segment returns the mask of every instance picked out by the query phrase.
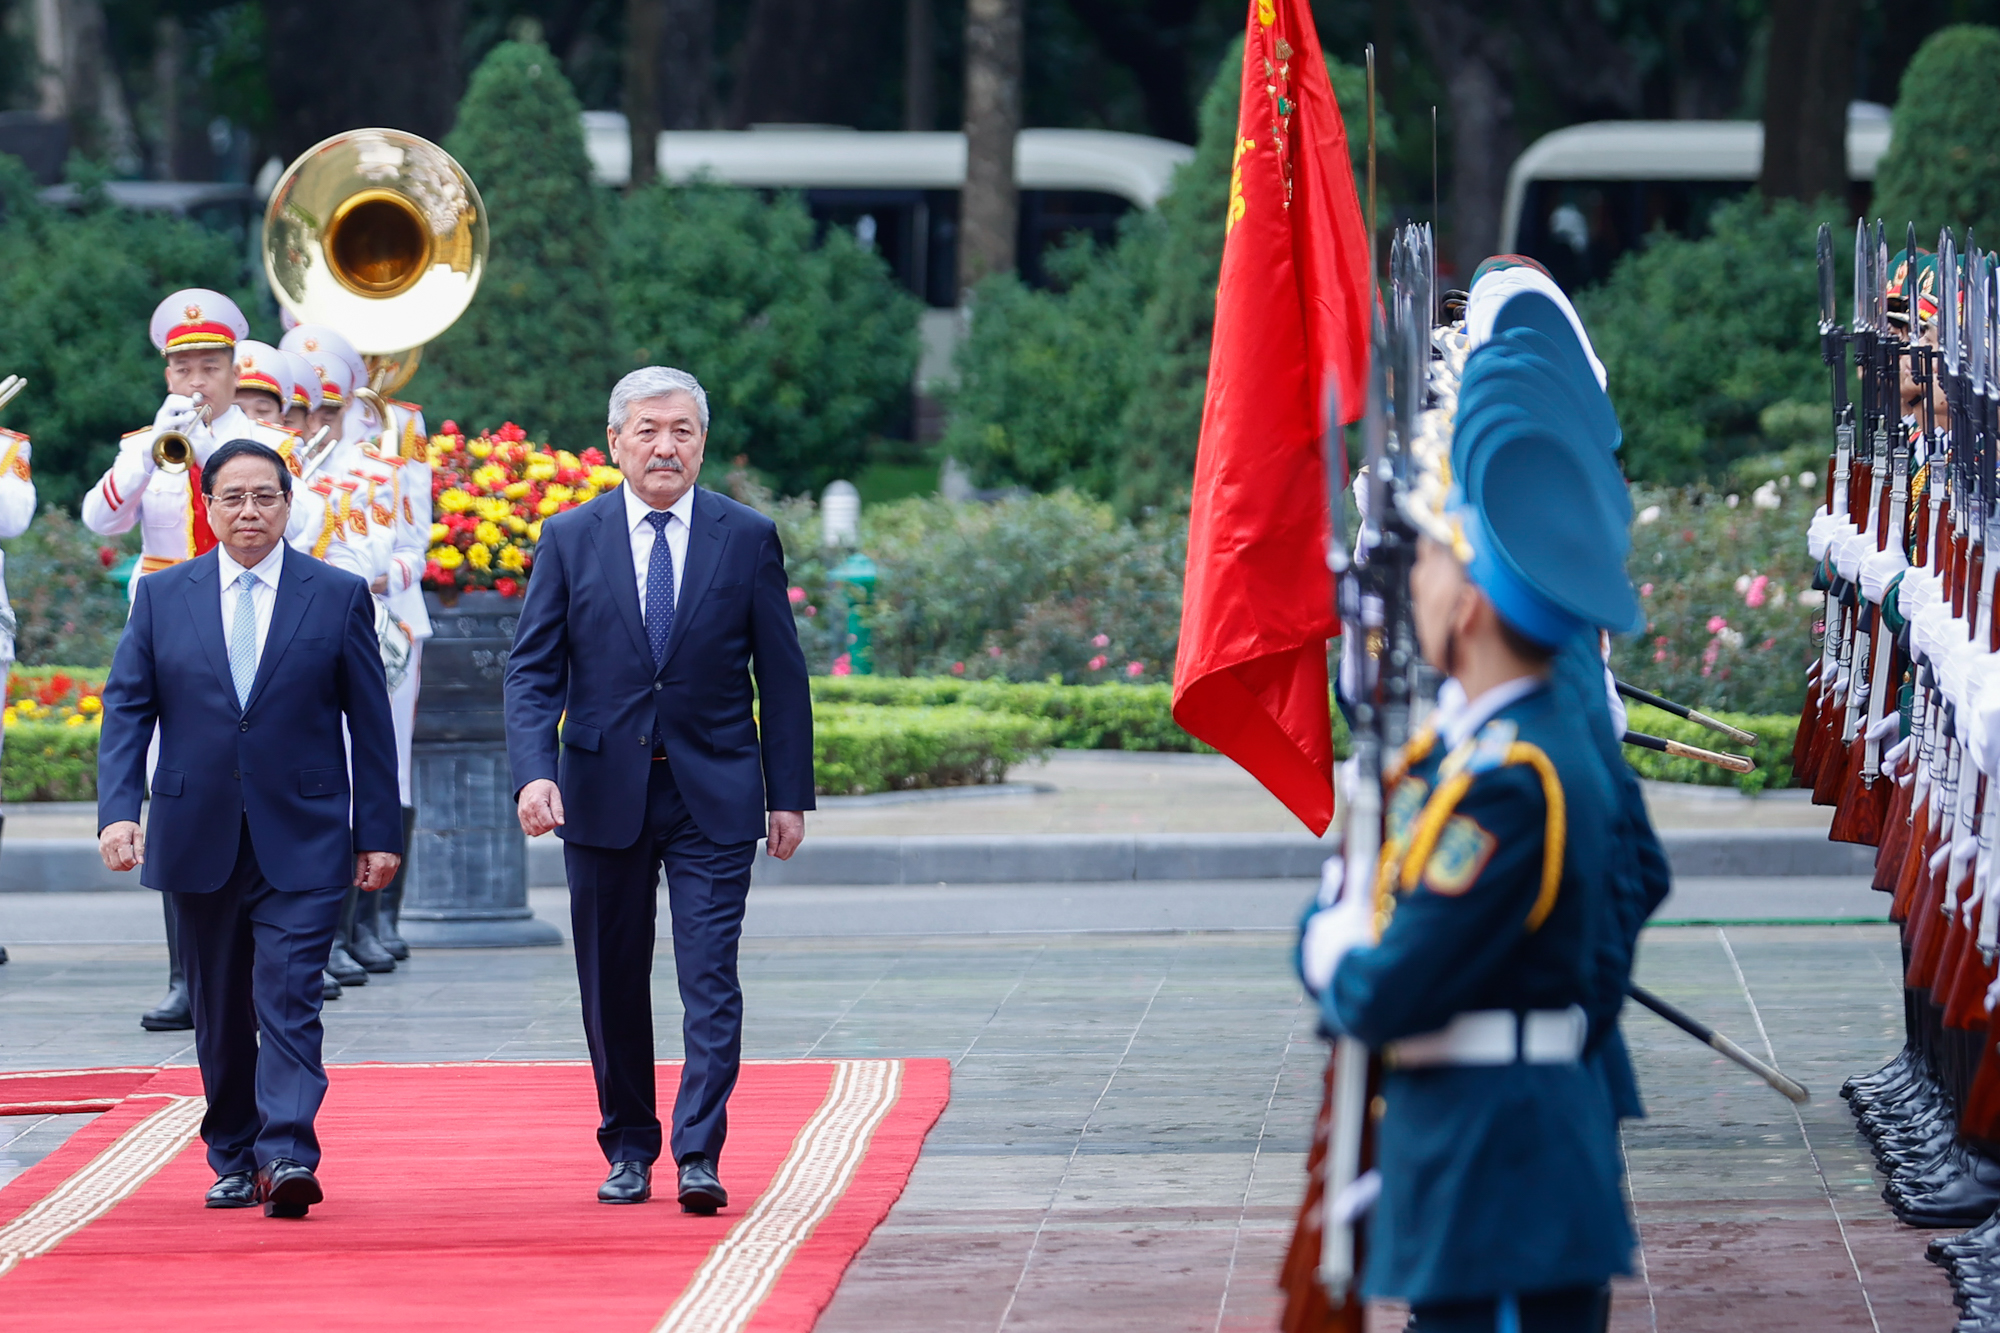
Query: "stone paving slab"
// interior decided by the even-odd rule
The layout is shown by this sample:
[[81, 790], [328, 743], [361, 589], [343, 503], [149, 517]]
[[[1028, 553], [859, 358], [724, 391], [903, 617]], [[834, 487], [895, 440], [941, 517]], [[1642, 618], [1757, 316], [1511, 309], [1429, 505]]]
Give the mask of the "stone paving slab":
[[[1288, 1238], [1324, 1053], [1287, 967], [1284, 932], [757, 938], [745, 942], [746, 1054], [755, 1059], [896, 1054], [952, 1059], [954, 1093], [901, 1199], [856, 1262], [818, 1327], [830, 1333], [1271, 1329], [1279, 1303], [1271, 1281]], [[1641, 980], [1807, 1082], [1816, 1099], [1802, 1111], [1648, 1014], [1629, 1011], [1625, 1023], [1652, 1115], [1623, 1133], [1643, 1250], [1641, 1270], [1617, 1290], [1614, 1329], [1948, 1329], [1952, 1312], [1942, 1275], [1918, 1257], [1928, 1236], [1896, 1225], [1876, 1196], [1879, 1181], [1835, 1091], [1842, 1076], [1885, 1060], [1898, 1042], [1897, 945], [1890, 927], [1654, 928], [1641, 948]], [[561, 948], [430, 953], [328, 1008], [330, 1059], [583, 1058], [571, 957]], [[158, 995], [162, 952], [156, 944], [20, 944], [0, 976], [0, 1069], [193, 1060], [186, 1034], [143, 1034], [135, 1015]], [[25, 1169], [84, 1119], [62, 1116], [22, 1128], [0, 1120], [0, 1171]], [[655, 977], [656, 1032], [663, 1059], [679, 1053], [670, 950], [663, 948]], [[1398, 1312], [1382, 1308], [1370, 1327], [1400, 1328]]]

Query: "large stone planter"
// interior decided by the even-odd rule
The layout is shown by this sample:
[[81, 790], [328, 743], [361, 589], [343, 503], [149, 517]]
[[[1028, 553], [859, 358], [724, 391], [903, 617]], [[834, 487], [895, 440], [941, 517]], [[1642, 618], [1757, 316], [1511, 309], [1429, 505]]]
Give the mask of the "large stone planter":
[[527, 848], [516, 814], [506, 747], [503, 710], [504, 671], [522, 601], [490, 592], [469, 592], [446, 607], [435, 592], [425, 594], [435, 633], [424, 646], [420, 694], [414, 729], [412, 786], [417, 808], [400, 930], [417, 947], [503, 947], [560, 943], [560, 931], [535, 919], [527, 900]]

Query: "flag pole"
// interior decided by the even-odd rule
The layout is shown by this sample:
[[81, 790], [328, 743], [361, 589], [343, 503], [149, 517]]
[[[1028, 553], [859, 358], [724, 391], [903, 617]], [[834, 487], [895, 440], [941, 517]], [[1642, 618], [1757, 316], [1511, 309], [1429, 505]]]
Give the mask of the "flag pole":
[[1377, 149], [1376, 120], [1376, 76], [1374, 43], [1369, 43], [1365, 48], [1367, 119], [1366, 167], [1368, 251], [1368, 264], [1371, 286], [1377, 279], [1376, 241], [1377, 229], [1376, 153]]

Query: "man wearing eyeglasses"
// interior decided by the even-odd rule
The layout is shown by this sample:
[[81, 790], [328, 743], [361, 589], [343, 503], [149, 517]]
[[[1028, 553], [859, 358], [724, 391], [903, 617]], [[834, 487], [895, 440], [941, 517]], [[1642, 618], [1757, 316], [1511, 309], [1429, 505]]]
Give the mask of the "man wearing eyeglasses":
[[[392, 878], [403, 851], [393, 728], [367, 583], [285, 544], [292, 478], [279, 455], [264, 444], [234, 439], [213, 452], [200, 480], [217, 548], [140, 579], [105, 689], [98, 776], [100, 852], [114, 872], [141, 866], [141, 884], [172, 895], [208, 1109], [201, 1130], [217, 1179], [204, 1200], [214, 1209], [263, 1205], [267, 1216], [300, 1218], [322, 1198], [314, 1121], [328, 1084], [322, 1061], [322, 979], [347, 887], [378, 890]], [[147, 750], [157, 723], [160, 746], [149, 829], [139, 828]]]

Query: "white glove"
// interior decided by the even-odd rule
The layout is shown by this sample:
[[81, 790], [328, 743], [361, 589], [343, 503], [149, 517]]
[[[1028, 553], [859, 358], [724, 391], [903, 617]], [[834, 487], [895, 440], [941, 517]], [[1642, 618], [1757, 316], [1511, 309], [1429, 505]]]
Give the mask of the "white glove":
[[1808, 528], [1808, 551], [1810, 558], [1816, 562], [1824, 558], [1827, 548], [1837, 524], [1824, 505], [1816, 510]]
[[1882, 603], [1892, 580], [1909, 567], [1907, 558], [1898, 545], [1892, 545], [1887, 549], [1869, 553], [1860, 561], [1859, 570], [1861, 588], [1867, 600], [1878, 605]]
[[1308, 989], [1316, 996], [1325, 992], [1346, 953], [1357, 947], [1374, 943], [1374, 905], [1370, 886], [1359, 886], [1349, 893], [1342, 885], [1346, 865], [1342, 857], [1332, 857], [1323, 866], [1320, 902], [1333, 901], [1333, 905], [1316, 912], [1308, 921], [1301, 945], [1302, 972]]

